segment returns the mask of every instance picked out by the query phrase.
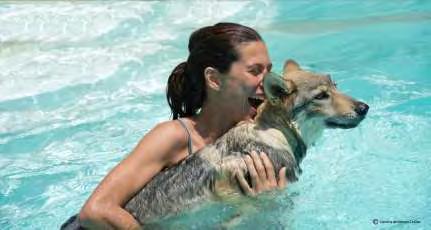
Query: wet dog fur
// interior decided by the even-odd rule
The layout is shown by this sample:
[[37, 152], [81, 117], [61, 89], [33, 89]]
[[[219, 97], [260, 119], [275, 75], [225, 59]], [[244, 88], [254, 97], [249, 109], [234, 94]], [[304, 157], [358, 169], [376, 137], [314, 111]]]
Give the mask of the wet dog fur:
[[301, 171], [299, 164], [305, 156], [307, 146], [314, 142], [325, 128], [352, 128], [357, 126], [364, 118], [368, 110], [368, 106], [338, 91], [335, 84], [328, 75], [318, 74], [302, 70], [294, 60], [287, 60], [284, 66], [284, 75], [280, 78], [275, 76], [267, 78], [264, 82], [265, 92], [267, 100], [260, 106], [254, 122], [243, 122], [230, 130], [213, 144], [193, 154], [174, 167], [160, 173], [127, 203], [126, 208], [136, 219], [143, 223], [150, 219], [178, 212], [209, 199], [222, 199], [227, 196], [243, 194], [234, 176], [237, 173], [248, 174], [247, 168], [241, 156], [254, 151], [262, 151], [267, 153], [277, 172], [283, 167], [287, 167], [286, 175], [289, 181], [296, 181]]
[[125, 207], [141, 224], [148, 224], [161, 217], [165, 217], [188, 209], [209, 200], [222, 200], [228, 197], [244, 195], [235, 178], [235, 173], [241, 173], [247, 176], [248, 172], [242, 157], [252, 151], [265, 152], [271, 160], [277, 173], [282, 167], [287, 167], [286, 176], [290, 182], [296, 181], [301, 172], [300, 163], [305, 156], [307, 147], [314, 142], [325, 128], [354, 128], [364, 119], [368, 109], [367, 105], [341, 93], [328, 75], [314, 73], [302, 70], [294, 60], [287, 60], [284, 66], [283, 75], [279, 76], [272, 73], [264, 77], [264, 89], [267, 99], [258, 107], [258, 113], [253, 122], [241, 122], [222, 136], [214, 143], [191, 155], [178, 164], [157, 174], [150, 182], [129, 201]]

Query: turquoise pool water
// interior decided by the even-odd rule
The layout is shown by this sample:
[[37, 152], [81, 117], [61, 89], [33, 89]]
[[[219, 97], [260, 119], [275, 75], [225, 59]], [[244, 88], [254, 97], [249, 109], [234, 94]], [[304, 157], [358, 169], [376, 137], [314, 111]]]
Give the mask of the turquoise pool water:
[[[431, 1], [344, 1], [227, 1], [210, 3], [198, 2], [103, 2], [92, 1], [84, 2], [0, 3], [0, 229], [56, 229], [67, 218], [78, 210], [102, 177], [130, 151], [141, 137], [158, 122], [170, 118], [164, 94], [165, 83], [170, 72], [176, 64], [185, 59], [188, 36], [195, 28], [221, 21], [234, 21], [255, 27], [266, 40], [276, 70], [280, 70], [285, 59], [292, 57], [307, 68], [331, 74], [343, 91], [370, 104], [369, 115], [358, 128], [351, 130], [329, 130], [309, 152], [302, 164], [303, 174], [299, 181], [267, 203], [260, 204], [254, 212], [245, 217], [236, 225], [236, 229], [372, 229], [431, 229], [431, 223], [431, 32]], [[214, 209], [213, 215], [197, 215], [194, 224], [187, 224], [187, 216], [178, 228], [200, 228], [227, 209]], [[382, 223], [389, 220], [416, 221], [421, 223]]]

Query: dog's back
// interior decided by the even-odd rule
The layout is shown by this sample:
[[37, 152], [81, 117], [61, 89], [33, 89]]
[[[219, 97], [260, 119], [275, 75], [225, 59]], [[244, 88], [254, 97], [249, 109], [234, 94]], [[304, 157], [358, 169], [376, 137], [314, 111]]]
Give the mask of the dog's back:
[[147, 221], [155, 218], [165, 216], [168, 214], [177, 213], [182, 210], [193, 206], [203, 200], [211, 198], [213, 189], [215, 182], [216, 170], [211, 163], [199, 156], [199, 152], [191, 155], [180, 163], [159, 173], [138, 193], [128, 202], [125, 208], [128, 211], [138, 220], [142, 223], [147, 223]]
[[174, 214], [190, 208], [205, 201], [213, 199], [220, 199], [224, 193], [236, 193], [241, 194], [238, 184], [233, 179], [233, 174], [238, 172], [247, 173], [246, 167], [242, 160], [242, 155], [249, 153], [251, 151], [263, 151], [267, 153], [273, 162], [275, 170], [279, 170], [283, 166], [289, 165], [287, 175], [292, 182], [297, 179], [295, 171], [298, 171], [298, 165], [292, 154], [286, 154], [286, 149], [277, 149], [258, 140], [260, 131], [255, 129], [254, 123], [245, 123], [233, 128], [220, 138], [213, 144], [191, 155], [180, 163], [158, 174], [138, 193], [128, 202], [125, 208], [142, 224], [150, 224], [150, 221], [170, 214]]

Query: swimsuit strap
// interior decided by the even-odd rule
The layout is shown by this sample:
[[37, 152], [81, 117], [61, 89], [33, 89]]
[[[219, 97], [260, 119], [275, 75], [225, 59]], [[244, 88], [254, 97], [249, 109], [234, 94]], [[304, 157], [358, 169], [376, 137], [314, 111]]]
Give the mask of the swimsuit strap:
[[185, 130], [187, 134], [188, 144], [188, 150], [190, 156], [193, 153], [192, 148], [192, 143], [191, 136], [190, 132], [185, 123], [186, 122], [181, 119], [177, 119], [182, 126]]

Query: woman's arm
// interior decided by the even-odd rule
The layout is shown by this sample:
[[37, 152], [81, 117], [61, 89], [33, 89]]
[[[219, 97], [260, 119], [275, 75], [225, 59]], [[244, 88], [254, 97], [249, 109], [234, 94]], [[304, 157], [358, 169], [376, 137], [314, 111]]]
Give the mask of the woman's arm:
[[143, 138], [134, 150], [107, 175], [98, 186], [82, 208], [79, 216], [82, 226], [93, 229], [139, 229], [139, 224], [123, 207], [129, 199], [166, 166], [182, 159], [187, 155], [186, 149], [187, 141], [182, 129], [178, 127], [178, 122], [169, 121], [158, 125], [146, 135]]
[[236, 177], [241, 187], [246, 194], [250, 196], [255, 196], [255, 195], [264, 191], [273, 190], [277, 188], [281, 189], [287, 186], [286, 167], [281, 168], [278, 174], [278, 181], [275, 176], [275, 171], [273, 165], [271, 161], [266, 154], [262, 152], [259, 154], [254, 151], [253, 150], [250, 154], [245, 156], [244, 160], [247, 166], [251, 179], [251, 187], [242, 174], [236, 174]]

